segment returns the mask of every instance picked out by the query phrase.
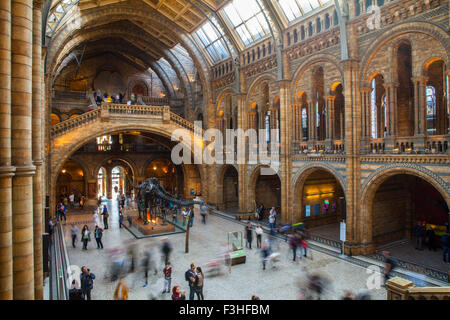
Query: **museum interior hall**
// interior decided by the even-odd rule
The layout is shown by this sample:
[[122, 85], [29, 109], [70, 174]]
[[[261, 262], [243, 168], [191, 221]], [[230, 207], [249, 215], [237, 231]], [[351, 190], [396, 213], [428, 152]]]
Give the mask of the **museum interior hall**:
[[[450, 300], [450, 30], [449, 1], [438, 0], [0, 0], [0, 300], [180, 300], [248, 300], [343, 299], [404, 300]], [[320, 290], [311, 289], [314, 279], [320, 279]]]

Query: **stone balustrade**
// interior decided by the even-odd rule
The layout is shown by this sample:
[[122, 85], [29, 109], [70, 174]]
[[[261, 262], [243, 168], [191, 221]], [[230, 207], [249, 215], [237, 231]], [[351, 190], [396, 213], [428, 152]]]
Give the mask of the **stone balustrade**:
[[387, 300], [450, 300], [450, 287], [415, 287], [411, 281], [398, 277], [394, 277], [386, 282], [387, 296]]

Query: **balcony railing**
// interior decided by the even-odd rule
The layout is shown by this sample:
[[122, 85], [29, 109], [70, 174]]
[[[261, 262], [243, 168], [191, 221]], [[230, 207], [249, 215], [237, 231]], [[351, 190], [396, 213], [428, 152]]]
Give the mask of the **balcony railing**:
[[436, 136], [414, 137], [403, 137], [371, 139], [367, 146], [367, 153], [372, 154], [445, 154], [450, 152], [449, 147], [450, 139], [450, 135], [434, 135]]

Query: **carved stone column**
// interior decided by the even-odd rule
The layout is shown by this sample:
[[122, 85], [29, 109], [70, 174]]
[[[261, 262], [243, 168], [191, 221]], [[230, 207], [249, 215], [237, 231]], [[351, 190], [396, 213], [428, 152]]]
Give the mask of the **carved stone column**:
[[106, 167], [106, 174], [105, 172], [106, 178], [106, 193], [107, 199], [112, 199], [112, 168], [110, 167]]
[[386, 95], [386, 101], [388, 105], [387, 116], [386, 124], [387, 130], [387, 136], [391, 138], [397, 136], [397, 126], [398, 128], [397, 119], [397, 93], [398, 83], [386, 83], [384, 84]]
[[13, 260], [12, 237], [12, 178], [14, 175], [14, 167], [11, 166], [11, 0], [0, 1], [0, 108], [0, 300], [11, 300], [13, 297]]
[[33, 40], [33, 0], [12, 0], [12, 38], [11, 43], [12, 51], [11, 70], [12, 80], [11, 84], [12, 136], [11, 144], [12, 148], [12, 163], [16, 168], [16, 174], [13, 179], [12, 190], [13, 232], [13, 298], [21, 300], [34, 299], [34, 272], [33, 239], [33, 176], [35, 172], [35, 167], [32, 162], [32, 58], [33, 52], [32, 48]]
[[43, 199], [42, 192], [44, 183], [43, 180], [43, 173], [42, 134], [42, 129], [41, 114], [43, 113], [42, 102], [42, 88], [43, 68], [41, 64], [42, 58], [42, 16], [41, 11], [43, 2], [35, 0], [33, 10], [33, 56], [32, 77], [33, 81], [32, 88], [32, 153], [33, 163], [36, 167], [36, 173], [33, 177], [33, 232], [34, 240], [35, 300], [43, 300], [43, 272], [42, 249], [42, 235]]
[[308, 140], [312, 141], [316, 140], [316, 134], [317, 130], [316, 125], [316, 115], [314, 101], [310, 100], [307, 101], [308, 107], [308, 113], [309, 133], [309, 138]]
[[326, 139], [330, 139], [331, 140], [335, 139], [335, 96], [328, 96], [327, 98], [326, 96], [328, 114], [327, 115], [327, 120], [328, 122], [326, 126], [327, 128], [327, 132]]

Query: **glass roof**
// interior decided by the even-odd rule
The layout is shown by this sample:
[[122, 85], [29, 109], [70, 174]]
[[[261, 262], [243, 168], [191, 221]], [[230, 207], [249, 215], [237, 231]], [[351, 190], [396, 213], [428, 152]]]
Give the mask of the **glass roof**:
[[264, 12], [260, 9], [264, 7], [259, 0], [233, 0], [226, 6], [222, 10], [227, 19], [245, 46], [247, 46], [270, 34], [270, 30]]
[[51, 37], [57, 27], [59, 23], [64, 17], [67, 12], [75, 5], [81, 0], [53, 0], [49, 14], [48, 14], [46, 30], [46, 35]]
[[290, 22], [310, 12], [315, 9], [319, 8], [329, 3], [331, 0], [277, 0], [278, 3], [286, 17]]
[[211, 20], [218, 29], [214, 28], [210, 21], [206, 21], [203, 25], [196, 30], [195, 33], [198, 39], [201, 44], [206, 50], [213, 61], [217, 62], [224, 59], [229, 57], [229, 54], [226, 48], [227, 44], [227, 41], [222, 30], [218, 26], [218, 24], [215, 18], [211, 18]]

